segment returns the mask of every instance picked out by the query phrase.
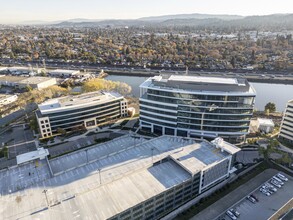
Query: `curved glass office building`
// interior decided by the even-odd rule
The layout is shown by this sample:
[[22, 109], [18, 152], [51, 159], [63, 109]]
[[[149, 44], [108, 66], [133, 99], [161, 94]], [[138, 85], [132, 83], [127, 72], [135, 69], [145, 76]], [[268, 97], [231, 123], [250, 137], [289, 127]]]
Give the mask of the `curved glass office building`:
[[235, 78], [223, 78], [195, 76], [185, 76], [173, 75], [168, 77], [161, 76], [157, 76], [150, 78], [140, 85], [140, 126], [142, 130], [148, 131], [160, 135], [166, 134], [171, 135], [211, 139], [219, 136], [232, 143], [240, 143], [244, 141], [249, 128], [250, 120], [252, 116], [255, 98], [256, 94], [254, 88], [245, 79]]

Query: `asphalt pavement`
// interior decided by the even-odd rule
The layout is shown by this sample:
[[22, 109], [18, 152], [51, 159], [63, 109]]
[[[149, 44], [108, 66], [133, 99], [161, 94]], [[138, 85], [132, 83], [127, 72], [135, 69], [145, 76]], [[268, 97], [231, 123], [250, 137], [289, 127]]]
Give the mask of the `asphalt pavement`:
[[217, 218], [220, 214], [224, 212], [229, 208], [245, 197], [274, 175], [278, 172], [277, 170], [273, 169], [268, 169], [263, 172], [247, 182], [247, 183], [242, 185], [225, 196], [207, 208], [202, 211], [198, 214], [194, 216], [191, 220], [211, 220]]

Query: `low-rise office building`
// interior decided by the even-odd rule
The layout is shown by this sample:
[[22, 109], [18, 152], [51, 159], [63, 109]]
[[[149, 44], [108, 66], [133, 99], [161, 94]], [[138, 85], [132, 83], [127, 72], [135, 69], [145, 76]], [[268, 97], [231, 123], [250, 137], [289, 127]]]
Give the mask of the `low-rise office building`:
[[58, 128], [66, 131], [70, 131], [82, 128], [93, 128], [101, 124], [111, 120], [127, 116], [127, 101], [124, 97], [117, 93], [111, 92], [94, 92], [90, 93], [74, 96], [68, 96], [49, 100], [39, 105], [36, 113], [40, 131], [41, 137], [46, 138], [59, 133]]
[[293, 100], [290, 100], [287, 104], [284, 114], [279, 135], [279, 139], [284, 141], [289, 144], [293, 146]]
[[57, 83], [56, 79], [55, 78], [45, 77], [28, 77], [14, 76], [0, 75], [0, 85], [3, 86], [8, 86], [23, 89], [21, 88], [25, 88], [28, 86], [38, 89], [43, 89], [53, 85], [56, 85]]
[[250, 121], [253, 111], [256, 92], [246, 79], [234, 78], [205, 77], [197, 76], [185, 76], [173, 75], [171, 76], [157, 76], [150, 78], [140, 85], [140, 127], [144, 130], [161, 135], [165, 134], [178, 136], [193, 137], [214, 138], [220, 136], [232, 143], [239, 143], [244, 141], [248, 132]]

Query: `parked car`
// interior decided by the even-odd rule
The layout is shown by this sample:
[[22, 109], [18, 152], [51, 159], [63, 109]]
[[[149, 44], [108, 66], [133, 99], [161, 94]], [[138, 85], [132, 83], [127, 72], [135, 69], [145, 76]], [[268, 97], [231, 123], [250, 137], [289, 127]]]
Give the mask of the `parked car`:
[[273, 179], [272, 178], [271, 182], [273, 185], [279, 188], [281, 188], [281, 186], [278, 182]]
[[240, 215], [240, 214], [237, 210], [233, 209], [230, 209], [231, 212], [237, 217], [241, 216]]
[[288, 178], [282, 174], [280, 173], [278, 173], [277, 176], [278, 178], [284, 181], [288, 181]]
[[257, 203], [259, 201], [257, 197], [253, 194], [249, 195], [256, 200]]
[[256, 200], [251, 196], [247, 196], [247, 198], [250, 202], [255, 203], [256, 203]]
[[265, 186], [274, 192], [277, 192], [277, 189], [271, 184], [267, 182], [266, 184], [265, 182]]
[[232, 220], [236, 220], [237, 218], [232, 212], [228, 210], [227, 212], [226, 210], [226, 215], [228, 215]]
[[260, 191], [267, 196], [270, 196], [271, 195], [269, 191], [268, 190], [264, 188], [260, 188]]
[[283, 181], [278, 178], [279, 177], [273, 176], [273, 179], [278, 182], [279, 182], [280, 185], [284, 185]]

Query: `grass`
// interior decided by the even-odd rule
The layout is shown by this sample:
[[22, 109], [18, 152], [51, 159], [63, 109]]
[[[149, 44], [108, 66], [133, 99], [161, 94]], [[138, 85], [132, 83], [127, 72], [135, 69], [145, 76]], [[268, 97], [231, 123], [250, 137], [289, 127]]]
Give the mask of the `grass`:
[[177, 216], [175, 219], [178, 220], [183, 220], [192, 218], [194, 216], [220, 199], [231, 192], [240, 186], [244, 184], [265, 170], [272, 167], [272, 164], [265, 161], [264, 161], [256, 167], [251, 171], [236, 179], [234, 182], [226, 184], [225, 186], [219, 189], [210, 195], [201, 199], [200, 200], [197, 204], [191, 207]]

